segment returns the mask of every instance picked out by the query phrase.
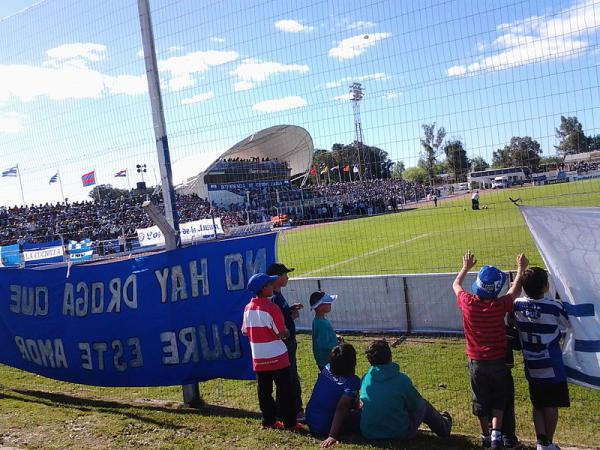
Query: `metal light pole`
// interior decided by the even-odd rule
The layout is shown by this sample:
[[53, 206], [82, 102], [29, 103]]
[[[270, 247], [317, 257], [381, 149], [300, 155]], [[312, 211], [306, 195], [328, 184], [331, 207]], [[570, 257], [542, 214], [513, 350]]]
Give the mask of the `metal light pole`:
[[[172, 181], [172, 170], [163, 107], [158, 72], [152, 24], [148, 0], [138, 0], [138, 7], [143, 44], [144, 57], [147, 74], [148, 85], [151, 103], [154, 129], [161, 179], [163, 198], [165, 210], [165, 218], [173, 232], [165, 233], [165, 242], [167, 251], [180, 247], [179, 228], [179, 220], [176, 208], [176, 199]], [[202, 404], [199, 391], [199, 387], [196, 383], [182, 386], [184, 403], [189, 406], [197, 407]]]
[[350, 92], [354, 116], [354, 123], [355, 139], [358, 149], [358, 170], [359, 178], [362, 182], [361, 158], [363, 149], [363, 134], [360, 113], [360, 109], [359, 102], [364, 98], [364, 91], [361, 83], [354, 82], [350, 86]]

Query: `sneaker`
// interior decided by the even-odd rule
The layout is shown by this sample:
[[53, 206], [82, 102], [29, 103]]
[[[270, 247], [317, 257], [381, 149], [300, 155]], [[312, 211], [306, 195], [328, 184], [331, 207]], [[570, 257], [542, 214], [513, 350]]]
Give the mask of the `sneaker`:
[[507, 450], [522, 450], [523, 446], [516, 436], [512, 436], [514, 437], [506, 438], [508, 437], [503, 437], [504, 447]]
[[486, 449], [491, 448], [491, 436], [487, 435], [488, 436], [482, 435], [481, 436], [481, 444], [482, 448]]
[[284, 429], [284, 425], [283, 422], [279, 421], [275, 421], [272, 425], [264, 425], [263, 423], [262, 428], [263, 430], [272, 429], [280, 430]]
[[448, 435], [450, 435], [452, 427], [453, 421], [453, 420], [450, 414], [446, 411], [443, 411], [439, 414], [447, 421], [448, 425]]
[[303, 411], [301, 411], [297, 413], [296, 418], [297, 422], [302, 424], [306, 423], [306, 420], [305, 415]]
[[289, 431], [295, 433], [301, 432], [305, 432], [308, 430], [302, 424], [298, 423], [297, 422], [294, 426], [287, 428], [283, 428], [287, 431]]
[[495, 440], [491, 440], [491, 449], [494, 450], [504, 450], [505, 448], [502, 439], [497, 439]]

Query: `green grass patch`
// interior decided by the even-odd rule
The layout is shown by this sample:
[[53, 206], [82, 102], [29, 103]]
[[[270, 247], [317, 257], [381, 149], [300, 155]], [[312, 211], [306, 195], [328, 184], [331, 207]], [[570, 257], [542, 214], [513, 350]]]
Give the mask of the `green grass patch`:
[[[99, 388], [55, 381], [0, 365], [0, 445], [20, 447], [53, 449], [58, 448], [212, 448], [216, 449], [317, 448], [319, 441], [307, 435], [260, 430], [255, 381], [214, 380], [200, 385], [206, 406], [199, 410], [183, 408], [180, 387], [152, 388]], [[413, 339], [405, 341], [394, 349], [394, 359], [411, 378], [423, 396], [438, 408], [447, 410], [453, 415], [455, 436], [445, 443], [428, 432], [420, 433], [419, 437], [409, 444], [394, 442], [370, 443], [358, 437], [348, 439], [338, 448], [349, 449], [367, 448], [448, 449], [479, 449], [477, 420], [470, 414], [470, 394], [463, 339]], [[584, 446], [597, 445], [598, 421], [600, 414], [600, 391], [570, 386], [572, 407], [561, 410], [556, 439], [558, 443]], [[517, 366], [513, 371], [516, 383], [516, 407], [519, 438], [532, 442], [535, 436], [531, 420], [531, 408], [519, 355]], [[304, 335], [299, 338], [299, 369], [301, 374], [304, 400], [308, 400], [317, 375], [317, 370], [311, 354], [310, 337]], [[369, 367], [363, 352], [370, 338], [351, 336], [346, 340], [356, 346], [359, 355], [357, 372], [361, 376]]]
[[509, 197], [522, 197], [522, 205], [537, 206], [600, 206], [600, 180], [589, 180], [566, 184], [482, 192], [480, 203], [488, 208], [477, 211], [470, 210], [470, 196], [441, 201], [436, 209], [429, 204], [412, 210], [391, 214], [304, 227], [281, 232], [278, 243], [279, 258], [296, 267], [295, 276], [332, 276], [376, 274], [435, 273], [458, 271], [462, 263], [462, 255], [468, 248], [474, 252], [481, 264], [492, 264], [507, 270], [514, 268], [516, 253], [527, 252], [533, 265], [541, 265], [542, 261], [518, 209], [509, 201]]

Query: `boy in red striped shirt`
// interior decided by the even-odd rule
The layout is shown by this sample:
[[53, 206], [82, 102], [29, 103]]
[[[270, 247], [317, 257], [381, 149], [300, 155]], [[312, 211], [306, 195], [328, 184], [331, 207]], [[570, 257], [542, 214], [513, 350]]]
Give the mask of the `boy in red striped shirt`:
[[[463, 266], [452, 285], [457, 298], [457, 305], [462, 311], [471, 386], [473, 397], [473, 414], [479, 418], [482, 434], [482, 444], [484, 448], [500, 449], [504, 447], [501, 433], [503, 412], [508, 398], [508, 370], [505, 364], [505, 356], [507, 348], [504, 321], [505, 314], [513, 311], [513, 302], [521, 290], [522, 275], [528, 264], [527, 258], [522, 254], [517, 256], [517, 274], [513, 284], [504, 296], [498, 297], [507, 279], [507, 274], [492, 266], [484, 266], [479, 272], [476, 280], [472, 286], [473, 294], [464, 290], [462, 284], [467, 273], [477, 262], [469, 250], [463, 257]], [[488, 415], [491, 410], [492, 435], [489, 434], [489, 419]]]
[[[273, 284], [279, 276], [272, 276], [262, 273], [254, 274], [249, 280], [247, 289], [256, 295], [245, 307], [242, 326], [242, 333], [249, 337], [253, 362], [253, 369], [257, 375], [259, 405], [263, 417], [262, 422], [263, 428], [283, 428], [293, 431], [297, 431], [303, 428], [296, 421], [296, 413], [293, 400], [289, 358], [286, 346], [282, 340], [289, 336], [289, 332], [286, 328], [282, 311], [270, 300], [273, 293]], [[280, 412], [283, 417], [283, 424], [276, 421], [277, 407], [273, 395], [273, 383], [275, 383], [277, 395], [280, 400]]]

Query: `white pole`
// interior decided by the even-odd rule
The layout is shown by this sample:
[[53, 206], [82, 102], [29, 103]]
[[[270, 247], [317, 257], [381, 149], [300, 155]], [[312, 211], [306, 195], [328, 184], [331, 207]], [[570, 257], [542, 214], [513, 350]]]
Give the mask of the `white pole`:
[[61, 194], [63, 202], [64, 203], [66, 203], [65, 200], [63, 188], [62, 183], [62, 179], [59, 171], [57, 168], [57, 172]]
[[26, 205], [24, 197], [23, 187], [21, 177], [21, 173], [18, 164], [16, 165], [19, 181], [21, 191], [22, 199], [23, 206], [27, 206]]

